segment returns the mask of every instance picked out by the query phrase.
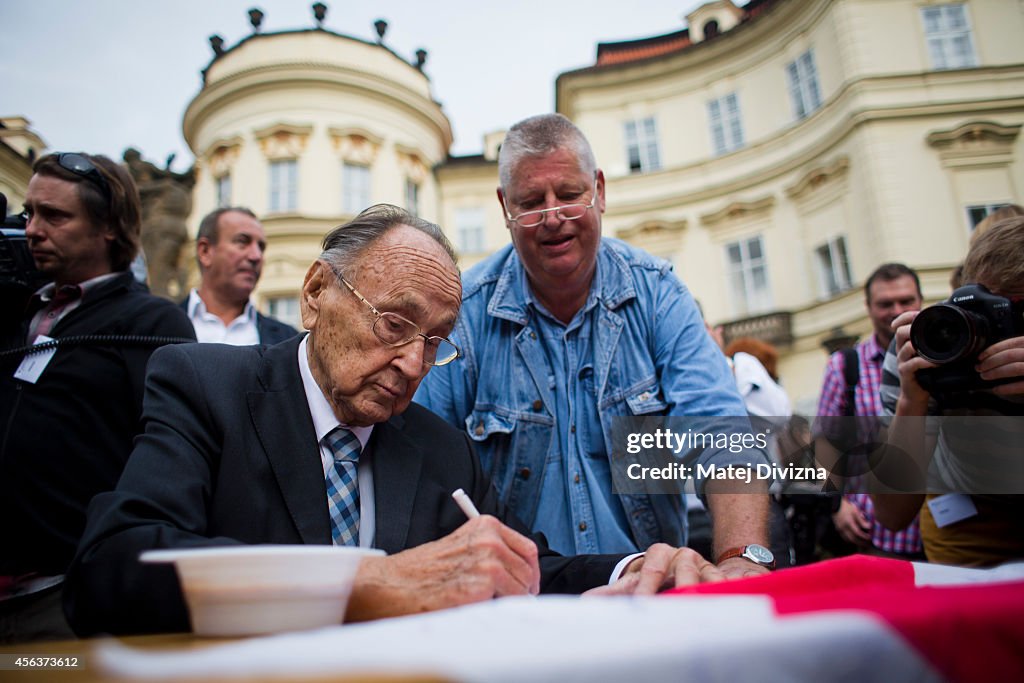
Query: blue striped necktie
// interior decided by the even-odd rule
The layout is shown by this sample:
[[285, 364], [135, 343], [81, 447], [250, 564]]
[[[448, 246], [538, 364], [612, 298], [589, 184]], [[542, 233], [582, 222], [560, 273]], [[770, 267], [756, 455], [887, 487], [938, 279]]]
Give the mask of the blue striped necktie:
[[330, 518], [333, 544], [337, 546], [358, 546], [358, 540], [360, 509], [358, 485], [356, 471], [361, 445], [357, 437], [349, 430], [338, 426], [324, 437], [324, 442], [334, 457], [333, 467], [328, 468], [326, 476], [327, 501]]

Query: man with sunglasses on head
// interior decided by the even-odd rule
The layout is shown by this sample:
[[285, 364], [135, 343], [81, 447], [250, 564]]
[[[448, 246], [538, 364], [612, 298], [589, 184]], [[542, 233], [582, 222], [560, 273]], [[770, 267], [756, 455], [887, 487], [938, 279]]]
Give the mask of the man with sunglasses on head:
[[[13, 352], [0, 359], [0, 580], [0, 641], [12, 642], [72, 635], [61, 610], [60, 587], [85, 524], [85, 509], [94, 494], [114, 488], [138, 432], [146, 363], [159, 339], [139, 342], [138, 338], [195, 339], [186, 315], [170, 302], [151, 296], [145, 286], [136, 282], [128, 268], [139, 249], [141, 211], [138, 191], [127, 171], [105, 157], [78, 153], [45, 155], [35, 163], [25, 199], [26, 237], [37, 269], [53, 280], [37, 292], [12, 336], [3, 340], [3, 348]], [[61, 342], [55, 351], [25, 354], [13, 350], [50, 338]]]
[[[532, 117], [513, 125], [502, 144], [498, 160], [500, 184], [496, 192], [513, 242], [463, 276], [463, 309], [451, 339], [465, 352], [464, 362], [430, 373], [415, 399], [467, 433], [505, 502], [533, 529], [544, 533], [553, 549], [563, 553], [637, 552], [659, 541], [677, 547], [687, 543], [683, 495], [613, 493], [611, 456], [613, 423], [620, 416], [736, 416], [738, 422], [747, 414], [725, 359], [706, 332], [693, 298], [665, 261], [601, 234], [601, 215], [605, 209], [605, 178], [583, 133], [560, 113]], [[714, 558], [726, 577], [763, 573], [775, 564], [767, 546], [767, 488], [752, 487], [757, 493], [724, 492], [721, 481], [697, 482], [698, 493], [705, 493], [713, 521]], [[708, 447], [695, 463], [743, 469], [768, 462], [763, 451], [732, 452]]]
[[[464, 434], [410, 400], [427, 372], [458, 363], [459, 350], [448, 338], [460, 310], [461, 287], [454, 254], [439, 227], [393, 206], [373, 206], [326, 236], [322, 254], [308, 269], [300, 295], [302, 321], [309, 334], [271, 346], [228, 347], [214, 343], [168, 347], [154, 354], [147, 379], [142, 433], [115, 491], [97, 496], [90, 507], [88, 525], [68, 578], [65, 599], [69, 620], [80, 634], [187, 630], [189, 617], [172, 567], [140, 564], [139, 552], [152, 548], [220, 546], [244, 543], [348, 545], [384, 549], [389, 556], [365, 558], [360, 565], [346, 617], [353, 620], [408, 614], [511, 595], [545, 592], [575, 592], [606, 585], [623, 570], [622, 554], [564, 558], [549, 550], [541, 537], [535, 537], [503, 507]], [[631, 563], [617, 591], [651, 593], [663, 585], [689, 580], [674, 550], [656, 549], [642, 562]], [[450, 495], [461, 487], [483, 515], [468, 521]], [[717, 572], [706, 562], [698, 571]]]

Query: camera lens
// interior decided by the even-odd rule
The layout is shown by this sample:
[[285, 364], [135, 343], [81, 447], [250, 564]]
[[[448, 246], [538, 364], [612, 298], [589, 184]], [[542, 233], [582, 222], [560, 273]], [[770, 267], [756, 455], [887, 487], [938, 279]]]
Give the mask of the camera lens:
[[932, 363], [939, 364], [949, 363], [976, 353], [986, 346], [987, 330], [987, 322], [983, 317], [953, 305], [945, 304], [938, 304], [922, 311], [915, 319], [911, 328], [910, 339], [919, 355]]

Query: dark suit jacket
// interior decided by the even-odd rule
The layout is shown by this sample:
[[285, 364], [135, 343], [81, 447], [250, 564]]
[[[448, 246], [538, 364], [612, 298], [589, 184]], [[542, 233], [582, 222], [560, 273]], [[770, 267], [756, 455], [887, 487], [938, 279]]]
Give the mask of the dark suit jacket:
[[[12, 356], [0, 361], [0, 575], [62, 575], [71, 561], [85, 525], [86, 508], [95, 494], [113, 489], [133, 448], [133, 439], [140, 430], [146, 365], [156, 345], [135, 343], [142, 337], [196, 339], [189, 319], [170, 302], [151, 295], [145, 285], [137, 283], [130, 272], [124, 272], [90, 289], [78, 306], [61, 319], [50, 332], [50, 337], [104, 336], [88, 344], [61, 346], [35, 384], [12, 377], [23, 356]], [[15, 348], [24, 346], [29, 320], [21, 320], [1, 346]]]
[[[273, 345], [291, 338], [300, 333], [295, 328], [270, 316], [265, 316], [257, 310], [257, 329], [259, 337], [259, 343], [265, 345]], [[188, 305], [189, 297], [187, 297], [178, 305], [188, 313]]]
[[274, 318], [262, 314], [257, 311], [257, 328], [260, 339], [260, 343], [266, 345], [273, 345], [291, 338], [298, 334], [298, 330]]
[[[326, 544], [331, 543], [324, 476], [314, 428], [298, 370], [298, 337], [275, 346], [229, 347], [203, 344], [167, 348], [154, 354], [148, 371], [144, 413], [145, 427], [116, 490], [96, 498], [90, 507], [87, 529], [65, 585], [65, 609], [73, 628], [82, 635], [103, 631], [118, 633], [187, 630], [187, 614], [172, 568], [139, 564], [137, 557], [143, 549], [245, 543], [293, 543]], [[448, 535], [466, 521], [450, 495], [455, 488], [464, 488], [483, 513], [497, 516], [525, 534], [529, 532], [501, 506], [465, 435], [415, 403], [406, 412], [376, 426], [366, 449], [372, 459], [376, 513], [376, 546], [391, 554]], [[577, 592], [606, 582], [619, 556], [562, 557], [547, 549], [542, 537], [535, 537], [542, 556], [542, 589], [549, 592]]]

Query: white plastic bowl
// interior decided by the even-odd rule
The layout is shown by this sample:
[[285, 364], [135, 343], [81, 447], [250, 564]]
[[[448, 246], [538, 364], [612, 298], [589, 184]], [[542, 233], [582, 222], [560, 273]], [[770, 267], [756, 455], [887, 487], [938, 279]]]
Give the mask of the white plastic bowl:
[[190, 613], [192, 627], [195, 634], [210, 636], [243, 636], [315, 628], [341, 623], [358, 566], [363, 557], [385, 554], [380, 550], [320, 545], [250, 545], [221, 547], [143, 551], [139, 561], [150, 563], [174, 563]]

